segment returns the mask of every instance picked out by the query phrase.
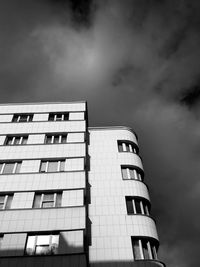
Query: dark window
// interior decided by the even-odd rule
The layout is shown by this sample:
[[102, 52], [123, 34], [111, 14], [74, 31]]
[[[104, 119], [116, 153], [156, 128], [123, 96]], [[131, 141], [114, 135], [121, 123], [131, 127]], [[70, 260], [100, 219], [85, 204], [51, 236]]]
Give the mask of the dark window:
[[131, 166], [121, 166], [122, 176], [123, 179], [133, 179], [142, 181], [142, 177], [141, 172], [137, 171], [139, 170]]
[[18, 145], [27, 144], [28, 137], [27, 135], [25, 136], [9, 136], [6, 138], [5, 145]]
[[118, 151], [121, 152], [127, 152], [138, 153], [138, 148], [133, 142], [127, 141], [118, 141]]
[[59, 134], [53, 135], [48, 135], [50, 134], [46, 135], [45, 142], [47, 144], [63, 143], [66, 143], [67, 141], [67, 134], [63, 134], [57, 135]]
[[21, 164], [23, 162], [4, 162], [2, 163], [1, 161], [0, 166], [0, 174], [5, 174], [18, 173], [20, 172]]
[[40, 193], [36, 193], [35, 196], [33, 206], [33, 208], [46, 208], [55, 207], [59, 207], [61, 206], [62, 192], [44, 192]]
[[47, 120], [52, 121], [67, 121], [69, 118], [69, 113], [49, 113], [49, 119]]
[[13, 198], [13, 194], [7, 194], [3, 195], [0, 195], [0, 210], [5, 209], [10, 209], [12, 200]]
[[127, 196], [124, 198], [126, 199], [127, 213], [130, 214], [140, 214], [149, 215], [150, 208], [150, 204], [147, 199], [137, 197]]
[[148, 238], [140, 237], [132, 237], [132, 244], [133, 250], [134, 260], [143, 260], [148, 259], [153, 260], [153, 259], [157, 260], [157, 251], [158, 245], [156, 240]]
[[12, 122], [28, 122], [32, 121], [33, 117], [33, 114], [14, 114], [13, 117]]

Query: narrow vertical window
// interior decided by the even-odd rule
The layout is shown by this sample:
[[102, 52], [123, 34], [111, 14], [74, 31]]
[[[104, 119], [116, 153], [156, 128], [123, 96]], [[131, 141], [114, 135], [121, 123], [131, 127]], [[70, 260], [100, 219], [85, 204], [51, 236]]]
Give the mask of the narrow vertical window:
[[45, 193], [41, 192], [43, 193], [36, 193], [34, 198], [33, 207], [34, 208], [44, 208], [59, 207], [61, 206], [62, 194], [62, 192], [43, 192]]
[[0, 195], [0, 210], [6, 209], [10, 209], [12, 200], [13, 198], [13, 194], [7, 194], [3, 195]]
[[141, 172], [137, 169], [134, 168], [136, 167], [128, 166], [121, 166], [122, 176], [123, 179], [131, 179], [138, 180], [142, 181], [142, 177]]
[[127, 152], [138, 153], [138, 149], [137, 145], [130, 141], [125, 141], [126, 140], [122, 141], [118, 141], [118, 151], [121, 152]]
[[158, 246], [157, 241], [151, 238], [139, 237], [140, 238], [134, 237], [132, 237], [132, 244], [133, 250], [134, 260], [148, 259], [153, 260], [157, 260], [157, 248]]
[[141, 197], [137, 197], [127, 196], [125, 198], [127, 209], [127, 214], [141, 214], [149, 216], [150, 204], [150, 202], [146, 199]]

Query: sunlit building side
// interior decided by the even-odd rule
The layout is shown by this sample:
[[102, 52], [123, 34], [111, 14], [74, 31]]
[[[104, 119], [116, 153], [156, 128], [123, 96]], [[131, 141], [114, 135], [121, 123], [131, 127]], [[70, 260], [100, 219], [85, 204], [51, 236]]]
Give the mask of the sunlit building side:
[[164, 266], [158, 259], [157, 253], [159, 245], [155, 222], [151, 215], [151, 206], [147, 186], [144, 181], [144, 172], [136, 135], [132, 130], [126, 127], [88, 127], [87, 102], [55, 103], [5, 104], [0, 105], [0, 266], [7, 267], [21, 266], [42, 267], [67, 266], [73, 267], [96, 266], [116, 266], [120, 267], [131, 266], [141, 267]]

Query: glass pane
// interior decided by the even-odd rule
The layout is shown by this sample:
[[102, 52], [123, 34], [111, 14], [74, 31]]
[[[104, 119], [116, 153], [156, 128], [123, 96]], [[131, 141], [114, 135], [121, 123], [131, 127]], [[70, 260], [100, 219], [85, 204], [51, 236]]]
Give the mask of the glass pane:
[[59, 135], [55, 135], [57, 136], [54, 136], [54, 143], [59, 143]]
[[29, 236], [28, 239], [26, 246], [26, 254], [29, 255], [33, 255], [34, 254], [35, 240], [35, 236]]
[[56, 172], [58, 168], [58, 162], [56, 161], [49, 161], [48, 166], [48, 172]]
[[122, 175], [123, 179], [128, 179], [128, 177], [127, 168], [122, 168]]
[[17, 166], [15, 172], [16, 173], [20, 173], [21, 165], [22, 163], [20, 161], [18, 164], [17, 162]]
[[130, 173], [131, 179], [135, 179], [135, 170], [133, 169], [129, 169]]
[[133, 214], [134, 212], [133, 206], [132, 199], [128, 198], [126, 200], [127, 210], [128, 214]]
[[27, 144], [28, 137], [24, 136], [26, 137], [23, 137], [22, 142], [22, 144]]
[[0, 203], [0, 209], [3, 209], [4, 208], [4, 204], [2, 203]]
[[13, 200], [13, 195], [8, 195], [6, 203], [5, 209], [10, 209], [11, 208], [12, 198]]
[[61, 142], [62, 143], [66, 143], [67, 141], [67, 135], [62, 135]]
[[45, 208], [54, 207], [54, 202], [42, 202], [42, 208]]
[[62, 114], [57, 114], [56, 117], [56, 121], [61, 121], [62, 119]]
[[69, 119], [69, 114], [67, 113], [64, 114], [64, 119], [65, 121]]
[[27, 117], [29, 116], [25, 115], [20, 115], [20, 117], [19, 121], [22, 122], [27, 122]]
[[60, 161], [60, 171], [64, 171], [65, 169], [65, 160], [61, 160], [63, 161]]
[[6, 143], [7, 145], [11, 145], [12, 143], [13, 137], [8, 137]]
[[139, 244], [139, 240], [133, 240], [132, 242], [133, 246], [133, 250], [134, 258], [135, 260], [142, 259], [142, 256], [140, 252]]
[[40, 208], [41, 194], [36, 194], [34, 198], [33, 208]]
[[32, 121], [33, 117], [33, 115], [29, 115], [29, 120], [27, 121]]
[[0, 163], [0, 173], [2, 171], [3, 163]]
[[5, 197], [6, 196], [0, 196], [0, 203], [4, 203]]
[[12, 120], [13, 122], [17, 122], [18, 118], [18, 115], [14, 115]]
[[46, 170], [46, 166], [47, 162], [41, 162], [40, 171], [41, 172], [45, 172]]
[[16, 145], [20, 143], [20, 137], [15, 137], [14, 144]]
[[121, 142], [117, 144], [119, 145], [118, 146], [119, 152], [123, 152], [123, 147]]
[[13, 172], [14, 167], [15, 163], [6, 163], [3, 171], [4, 174], [8, 174]]
[[49, 144], [51, 143], [52, 137], [53, 136], [46, 136], [46, 143]]
[[49, 114], [49, 119], [48, 120], [50, 121], [54, 121], [54, 114], [52, 113]]
[[56, 207], [61, 207], [62, 195], [61, 193], [57, 193], [56, 200]]
[[142, 213], [141, 210], [140, 204], [140, 200], [136, 199], [135, 200], [136, 213], [141, 214]]
[[54, 193], [50, 193], [48, 194], [44, 194], [43, 199], [45, 201], [54, 201]]
[[51, 247], [50, 249], [49, 245], [37, 245], [36, 247], [35, 254], [38, 255], [51, 255], [52, 254], [51, 251]]
[[52, 241], [51, 248], [52, 254], [57, 254], [58, 252], [59, 237], [59, 235], [52, 235]]
[[147, 241], [146, 240], [142, 240], [142, 245], [143, 249], [144, 259], [150, 259], [147, 246]]
[[39, 235], [38, 237], [37, 235], [37, 240], [36, 245], [49, 245], [50, 243], [50, 235]]

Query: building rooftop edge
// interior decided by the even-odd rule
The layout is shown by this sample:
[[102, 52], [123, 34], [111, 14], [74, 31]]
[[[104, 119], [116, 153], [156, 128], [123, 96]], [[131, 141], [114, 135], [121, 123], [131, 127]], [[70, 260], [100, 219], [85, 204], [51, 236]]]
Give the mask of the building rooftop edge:
[[65, 102], [67, 101], [48, 102], [21, 102], [5, 103], [0, 103], [0, 106], [17, 105], [36, 105], [51, 104], [68, 104], [73, 103], [71, 104], [76, 103], [86, 103], [88, 102], [83, 100], [81, 101], [73, 101]]
[[88, 127], [88, 129], [89, 131], [94, 130], [94, 131], [97, 130], [119, 130], [119, 129], [123, 130], [127, 130], [134, 134], [134, 136], [135, 134], [137, 141], [138, 139], [137, 133], [131, 128], [126, 126], [104, 126], [98, 127], [98, 126], [96, 127]]

